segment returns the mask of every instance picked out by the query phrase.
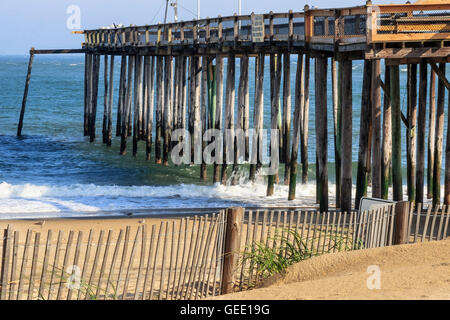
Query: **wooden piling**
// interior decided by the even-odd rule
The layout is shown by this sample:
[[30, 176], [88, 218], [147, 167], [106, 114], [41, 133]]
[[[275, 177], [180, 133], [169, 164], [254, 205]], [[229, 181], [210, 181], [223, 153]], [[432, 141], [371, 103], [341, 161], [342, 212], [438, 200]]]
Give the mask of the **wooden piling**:
[[201, 132], [202, 138], [202, 162], [200, 170], [200, 179], [205, 182], [207, 178], [207, 166], [205, 161], [205, 157], [203, 157], [203, 153], [205, 149], [206, 145], [206, 141], [203, 140], [203, 137], [207, 129], [208, 123], [208, 90], [208, 57], [203, 55], [202, 60], [201, 83], [201, 118], [202, 134]]
[[[223, 98], [223, 74], [224, 70], [223, 61], [223, 57], [217, 54], [216, 59], [216, 100], [215, 117], [214, 128], [221, 131], [222, 129], [222, 120]], [[213, 183], [220, 182], [220, 163], [216, 162], [214, 164], [213, 179]], [[220, 152], [217, 149], [216, 152]]]
[[286, 52], [283, 56], [283, 153], [284, 153], [282, 158], [285, 164], [284, 181], [284, 185], [289, 185], [290, 173], [290, 163], [291, 157], [290, 153], [291, 151], [290, 147], [291, 133], [291, 92], [290, 69], [290, 54]]
[[23, 97], [21, 110], [19, 120], [17, 132], [17, 136], [20, 137], [22, 134], [23, 123], [26, 106], [27, 98], [29, 89], [29, 85], [31, 77], [32, 68], [34, 59], [34, 49], [33, 47], [30, 51], [30, 56], [28, 66], [26, 79], [24, 93]]
[[186, 80], [187, 75], [186, 73], [187, 61], [187, 57], [183, 55], [180, 68], [181, 76], [180, 74], [179, 96], [178, 100], [179, 104], [178, 118], [179, 128], [184, 129], [186, 128]]
[[88, 136], [89, 134], [89, 127], [90, 107], [90, 101], [91, 85], [92, 63], [93, 55], [91, 54], [86, 53], [85, 56], [85, 63], [84, 86], [84, 136]]
[[295, 88], [295, 101], [294, 124], [293, 122], [294, 129], [294, 133], [292, 143], [292, 148], [290, 168], [289, 190], [288, 195], [288, 200], [295, 200], [298, 165], [298, 151], [300, 135], [301, 127], [301, 113], [304, 107], [304, 85], [303, 80], [304, 76], [303, 71], [303, 54], [299, 54], [297, 61], [296, 79]]
[[106, 144], [109, 148], [112, 144], [112, 116], [114, 89], [114, 61], [115, 59], [113, 54], [110, 59], [110, 64], [109, 69], [110, 67], [109, 78], [109, 91], [107, 105], [107, 114], [106, 135]]
[[116, 131], [116, 135], [117, 137], [121, 136], [122, 132], [122, 119], [124, 115], [124, 108], [126, 97], [126, 89], [127, 61], [127, 56], [124, 54], [122, 54], [121, 59], [121, 64], [119, 84], [119, 88], [118, 105], [117, 110]]
[[433, 186], [434, 180], [433, 175], [435, 156], [435, 144], [436, 122], [436, 76], [435, 72], [431, 68], [430, 73], [430, 80], [429, 89], [430, 93], [429, 98], [429, 110], [428, 133], [428, 148], [427, 153], [428, 157], [427, 166], [427, 198], [430, 199], [433, 197]]
[[[270, 54], [270, 73], [271, 95], [271, 130], [278, 130], [279, 107], [280, 97], [281, 73], [281, 60], [279, 54]], [[268, 179], [267, 196], [272, 196], [274, 192], [274, 186], [276, 179], [276, 174], [272, 175], [268, 175]], [[278, 150], [271, 150], [271, 152], [279, 152], [279, 147]], [[294, 198], [295, 196], [295, 189], [294, 192]]]
[[[444, 117], [445, 95], [446, 89], [444, 83], [440, 80], [438, 84], [438, 92], [436, 116], [435, 149], [433, 175], [433, 206], [440, 206], [441, 175], [442, 153], [443, 144], [444, 124]], [[445, 63], [441, 63], [439, 67], [444, 75], [446, 71], [446, 67]]]
[[120, 155], [125, 155], [127, 147], [127, 139], [129, 131], [129, 122], [128, 120], [130, 116], [131, 112], [132, 88], [135, 57], [133, 56], [128, 56], [127, 78], [125, 90], [125, 99], [123, 107], [122, 120], [121, 146], [120, 151]]
[[90, 128], [89, 129], [90, 143], [94, 142], [96, 134], [96, 122], [97, 106], [98, 90], [99, 82], [100, 60], [100, 55], [95, 54], [93, 58], [93, 68], [92, 83], [91, 106], [91, 111], [89, 123]]
[[355, 208], [359, 210], [359, 206], [361, 198], [367, 195], [367, 191], [370, 168], [369, 169], [368, 163], [370, 163], [370, 152], [369, 152], [371, 141], [371, 133], [370, 135], [372, 114], [371, 109], [371, 94], [372, 62], [368, 60], [364, 60], [364, 65], [362, 90], [361, 111], [359, 145], [358, 163], [356, 187]]
[[341, 197], [340, 207], [343, 212], [350, 212], [352, 208], [352, 64], [351, 60], [344, 60], [342, 63], [343, 74], [342, 83], [342, 125], [341, 129], [342, 145], [342, 154], [341, 177], [341, 189], [340, 193]]
[[402, 187], [401, 157], [401, 116], [400, 93], [400, 88], [399, 65], [390, 66], [391, 95], [390, 96], [392, 112], [391, 114], [392, 118], [392, 168], [393, 190], [393, 201], [402, 201], [403, 196]]
[[411, 203], [415, 201], [416, 189], [416, 141], [416, 133], [417, 111], [417, 64], [409, 64], [408, 67], [408, 80], [407, 84], [408, 92], [408, 103], [407, 118], [408, 122], [407, 133], [407, 179], [408, 199]]
[[146, 89], [145, 87], [146, 93], [146, 107], [147, 111], [146, 115], [147, 117], [146, 124], [147, 122], [146, 134], [146, 160], [150, 160], [151, 155], [153, 124], [154, 114], [153, 116], [154, 108], [154, 79], [155, 77], [154, 74], [155, 58], [154, 56], [148, 57], [146, 67]]
[[173, 61], [172, 56], [164, 56], [165, 63], [164, 82], [164, 107], [163, 124], [164, 128], [163, 153], [163, 165], [168, 167], [169, 161], [169, 156], [171, 140], [172, 126], [172, 108], [173, 76], [172, 67]]
[[240, 57], [240, 73], [238, 93], [238, 116], [237, 129], [243, 130], [245, 135], [245, 151], [244, 157], [247, 162], [249, 158], [249, 139], [248, 135], [249, 125], [249, 82], [248, 84], [249, 77], [249, 73], [248, 69], [249, 65], [249, 56], [245, 54]]
[[381, 189], [381, 129], [381, 60], [374, 60], [372, 63], [372, 90], [371, 94], [372, 100], [372, 166], [372, 197], [377, 198], [381, 198], [382, 194]]
[[[445, 181], [444, 200], [444, 204], [449, 207], [450, 203], [450, 131], [448, 128], [450, 128], [450, 112], [448, 112], [447, 118], [447, 135], [446, 139], [445, 160]], [[450, 107], [450, 94], [448, 94], [448, 104]]]
[[254, 117], [253, 121], [254, 125], [254, 131], [252, 145], [251, 159], [250, 172], [249, 177], [250, 181], [254, 182], [256, 178], [256, 174], [257, 170], [261, 168], [262, 141], [263, 117], [263, 108], [264, 90], [263, 86], [264, 80], [264, 60], [265, 56], [264, 53], [259, 53], [256, 58], [255, 65], [255, 92], [254, 113]]
[[342, 112], [342, 63], [340, 62], [338, 63], [335, 58], [332, 58], [331, 73], [332, 71], [332, 88], [333, 110], [334, 137], [335, 155], [335, 168], [336, 190], [336, 204], [340, 204], [341, 180], [341, 140]]
[[300, 138], [301, 153], [302, 173], [302, 184], [306, 184], [308, 180], [308, 149], [309, 115], [310, 97], [309, 93], [310, 85], [310, 57], [307, 53], [305, 56], [305, 63], [304, 70], [305, 68], [304, 91], [304, 106], [302, 114], [301, 112], [302, 120], [302, 124]]
[[155, 114], [156, 122], [155, 150], [155, 164], [162, 164], [161, 155], [161, 144], [162, 126], [162, 122], [164, 98], [164, 56], [158, 56], [157, 59], [156, 82], [156, 110]]
[[109, 59], [108, 60], [108, 55], [104, 55], [104, 70], [103, 74], [104, 78], [103, 84], [104, 82], [104, 110], [103, 114], [102, 131], [102, 138], [103, 144], [107, 144], [107, 132], [108, 112], [108, 101], [109, 81], [108, 74], [109, 72], [108, 67], [109, 67], [108, 63]]
[[384, 80], [385, 87], [384, 92], [383, 115], [383, 131], [382, 154], [382, 165], [381, 169], [382, 173], [381, 177], [382, 195], [382, 199], [388, 199], [389, 192], [389, 188], [391, 183], [391, 176], [392, 154], [392, 121], [390, 97], [390, 66], [385, 65], [385, 82]]
[[316, 62], [315, 91], [316, 95], [315, 106], [316, 145], [317, 151], [317, 170], [318, 174], [317, 181], [318, 198], [321, 212], [328, 212], [328, 141], [327, 118], [327, 57], [317, 57]]
[[419, 92], [418, 119], [418, 123], [423, 125], [417, 126], [417, 157], [416, 164], [417, 162], [416, 185], [416, 203], [423, 203], [424, 195], [424, 174], [425, 140], [425, 129], [426, 117], [427, 101], [426, 103], [427, 95], [427, 65], [425, 61], [421, 61], [420, 66], [420, 88], [423, 88]]
[[235, 57], [232, 53], [228, 56], [227, 67], [226, 94], [225, 109], [225, 130], [229, 130], [228, 133], [224, 134], [223, 153], [223, 160], [221, 176], [221, 183], [226, 186], [227, 180], [227, 169], [229, 161], [234, 161], [234, 159], [229, 159], [228, 154], [234, 147], [235, 138], [234, 135], [234, 128], [235, 86]]
[[200, 57], [195, 55], [194, 60], [194, 75], [193, 98], [193, 128], [194, 134], [191, 138], [193, 145], [192, 147], [193, 151], [192, 159], [195, 164], [201, 163], [203, 158], [202, 153], [202, 130], [201, 107], [201, 101], [200, 97], [201, 91], [201, 82]]
[[[172, 110], [172, 126], [173, 130], [177, 129], [179, 127], [178, 122], [178, 111], [179, 85], [180, 69], [181, 61], [182, 57], [178, 56], [175, 56], [174, 59], [173, 92], [173, 96], [172, 103], [173, 103]], [[171, 150], [173, 146], [175, 142], [171, 142]]]
[[136, 157], [137, 155], [138, 141], [140, 138], [140, 129], [142, 126], [142, 117], [141, 113], [142, 107], [142, 92], [143, 78], [142, 74], [143, 64], [143, 57], [140, 55], [136, 55], [135, 60], [134, 88], [134, 109], [133, 116], [134, 114], [133, 129], [133, 156]]

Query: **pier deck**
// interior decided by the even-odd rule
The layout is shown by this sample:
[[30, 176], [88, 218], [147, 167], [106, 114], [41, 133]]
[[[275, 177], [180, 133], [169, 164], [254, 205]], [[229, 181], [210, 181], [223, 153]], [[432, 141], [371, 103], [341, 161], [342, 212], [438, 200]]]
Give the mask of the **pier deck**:
[[89, 52], [116, 54], [129, 53], [165, 55], [194, 54], [242, 53], [253, 54], [263, 51], [268, 54], [283, 51], [294, 52], [305, 51], [326, 53], [331, 56], [343, 54], [349, 55], [354, 59], [405, 59], [409, 57], [418, 58], [448, 58], [450, 50], [450, 4], [428, 5], [369, 5], [338, 9], [310, 9], [307, 5], [303, 12], [272, 13], [222, 17], [147, 26], [133, 26], [121, 28], [88, 30], [84, 31], [85, 39], [83, 47]]

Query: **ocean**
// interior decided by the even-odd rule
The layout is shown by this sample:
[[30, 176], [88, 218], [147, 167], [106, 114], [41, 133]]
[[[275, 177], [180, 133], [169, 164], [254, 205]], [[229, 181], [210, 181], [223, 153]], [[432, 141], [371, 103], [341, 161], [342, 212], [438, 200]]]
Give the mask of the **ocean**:
[[[199, 166], [164, 167], [145, 161], [144, 145], [140, 143], [137, 157], [119, 155], [119, 140], [114, 138], [112, 148], [102, 145], [101, 134], [103, 108], [102, 71], [100, 76], [97, 124], [97, 140], [91, 144], [83, 135], [83, 89], [84, 55], [52, 56], [35, 56], [22, 137], [16, 137], [16, 133], [25, 80], [28, 56], [0, 56], [0, 219], [19, 217], [32, 218], [85, 216], [97, 216], [121, 214], [125, 211], [172, 208], [217, 208], [239, 205], [248, 207], [261, 206], [315, 206], [314, 166], [315, 154], [314, 113], [314, 77], [311, 71], [311, 94], [309, 148], [308, 153], [310, 162], [309, 185], [297, 185], [297, 201], [287, 202], [287, 186], [277, 184], [274, 196], [266, 197], [266, 179], [261, 176], [253, 183], [247, 181], [248, 170], [242, 170], [238, 186], [212, 184], [212, 175], [208, 174], [208, 183], [199, 182]], [[363, 61], [353, 61], [353, 165], [355, 179], [359, 140], [359, 126]], [[328, 86], [329, 124], [330, 197], [333, 202], [334, 189], [334, 152], [331, 83], [331, 79]], [[267, 57], [264, 84], [264, 123], [266, 128], [270, 128], [270, 94], [269, 61]], [[401, 66], [401, 98], [403, 111], [406, 115], [406, 67]], [[292, 54], [291, 61], [292, 108], [294, 109], [294, 94], [296, 63], [297, 57]], [[251, 113], [253, 108], [254, 72], [253, 58], [250, 62], [250, 97]], [[114, 104], [117, 109], [118, 86], [120, 59], [116, 59]], [[237, 63], [236, 82], [239, 78], [239, 63]], [[310, 69], [315, 70], [313, 62]]]

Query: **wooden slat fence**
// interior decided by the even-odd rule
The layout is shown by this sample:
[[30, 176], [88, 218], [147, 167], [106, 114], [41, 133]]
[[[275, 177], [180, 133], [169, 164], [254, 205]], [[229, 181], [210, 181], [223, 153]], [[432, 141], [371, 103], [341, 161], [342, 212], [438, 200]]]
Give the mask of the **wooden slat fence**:
[[[235, 283], [236, 290], [241, 290], [252, 287], [263, 277], [268, 275], [261, 271], [263, 265], [276, 254], [286, 258], [295, 254], [299, 260], [328, 253], [375, 248], [393, 245], [395, 231], [394, 227], [395, 207], [391, 205], [368, 212], [346, 212], [334, 211], [323, 213], [312, 211], [293, 210], [289, 211], [268, 210], [254, 211], [246, 211], [244, 216], [241, 243], [242, 257]], [[446, 207], [436, 208], [429, 207], [425, 209], [419, 204], [417, 208], [411, 207], [408, 217], [408, 243], [414, 243], [423, 241], [440, 240], [450, 236], [449, 223], [450, 209]], [[283, 261], [277, 257], [277, 261]]]
[[10, 227], [3, 232], [3, 240], [0, 244], [1, 263], [0, 284], [0, 299], [21, 300], [56, 300], [115, 299], [119, 300], [144, 299], [164, 300], [179, 299], [195, 299], [219, 295], [222, 277], [224, 226], [226, 222], [226, 214], [222, 211], [217, 214], [167, 221], [151, 226], [143, 225], [136, 228], [127, 227], [123, 230], [115, 231], [90, 231], [88, 235], [81, 231], [66, 233], [50, 230], [45, 234], [29, 230], [26, 234], [22, 234]]
[[[142, 225], [136, 228], [127, 227], [116, 232], [109, 230], [90, 230], [89, 235], [79, 231], [65, 232], [50, 230], [45, 234], [29, 230], [23, 235], [11, 227], [3, 231], [3, 238], [0, 244], [1, 263], [0, 274], [0, 299], [84, 300], [89, 299], [109, 299], [192, 300], [221, 294], [227, 219], [227, 210], [214, 214], [163, 221], [158, 225]], [[343, 212], [339, 211], [321, 212], [310, 210], [248, 210], [243, 214], [240, 236], [239, 263], [234, 269], [234, 290], [244, 290], [252, 287], [269, 274], [265, 265], [270, 259], [276, 259], [281, 264], [293, 258], [299, 261], [323, 254], [382, 247], [395, 244], [396, 214], [395, 205], [388, 206], [365, 212]], [[450, 207], [424, 207], [420, 205], [411, 206], [407, 215], [407, 243], [441, 240], [449, 236]]]

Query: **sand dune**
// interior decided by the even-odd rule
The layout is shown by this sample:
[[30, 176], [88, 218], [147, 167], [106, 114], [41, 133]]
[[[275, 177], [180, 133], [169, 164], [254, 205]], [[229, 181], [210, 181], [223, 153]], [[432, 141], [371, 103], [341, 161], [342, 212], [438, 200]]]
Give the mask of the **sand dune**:
[[[438, 242], [431, 242], [382, 248], [320, 256], [297, 264], [291, 267], [284, 276], [277, 276], [267, 281], [258, 289], [217, 297], [221, 299], [277, 300], [310, 299], [450, 299], [450, 239]], [[372, 290], [367, 288], [367, 279], [371, 276], [367, 272], [367, 268], [373, 265], [379, 266], [381, 273], [381, 288]]]

